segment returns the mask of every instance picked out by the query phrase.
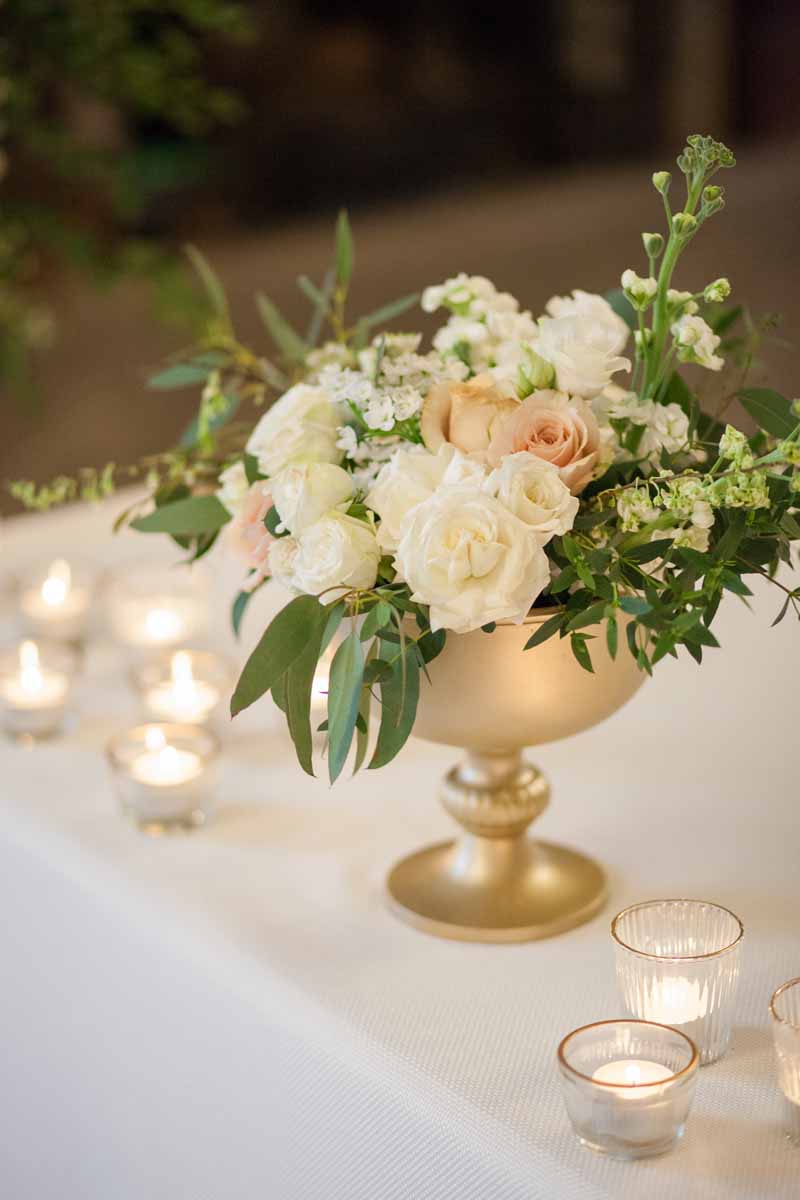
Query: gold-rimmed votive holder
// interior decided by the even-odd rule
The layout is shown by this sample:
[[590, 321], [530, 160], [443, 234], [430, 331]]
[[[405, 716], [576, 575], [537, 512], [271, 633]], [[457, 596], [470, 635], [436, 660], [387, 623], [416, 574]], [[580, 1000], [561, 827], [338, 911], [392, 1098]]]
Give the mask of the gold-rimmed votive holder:
[[22, 628], [26, 636], [53, 642], [67, 642], [78, 648], [82, 646], [90, 619], [95, 588], [95, 577], [89, 567], [72, 559], [56, 557], [25, 572], [19, 580], [18, 603]]
[[770, 1010], [779, 1087], [783, 1098], [784, 1120], [786, 1133], [792, 1143], [800, 1148], [800, 976], [783, 984], [773, 994], [770, 1004]]
[[129, 678], [140, 703], [143, 716], [148, 720], [207, 725], [219, 732], [229, 721], [229, 702], [236, 676], [233, 666], [226, 658], [212, 652], [184, 648], [152, 655], [131, 667]]
[[108, 579], [105, 590], [105, 603], [110, 630], [116, 641], [136, 653], [174, 648], [191, 641], [207, 629], [209, 614], [208, 577], [200, 566], [166, 566], [148, 561], [134, 561], [119, 569]]
[[211, 816], [216, 795], [219, 740], [209, 728], [192, 724], [148, 723], [125, 731], [111, 738], [107, 746], [107, 755], [115, 791], [123, 812], [144, 832], [155, 835], [177, 830], [189, 830], [204, 825]]
[[597, 1022], [574, 1030], [563, 1039], [556, 1052], [566, 1110], [580, 1143], [595, 1151], [619, 1159], [637, 1159], [659, 1155], [671, 1149], [683, 1133], [694, 1095], [699, 1057], [695, 1044], [682, 1032], [658, 1023], [624, 1019]]
[[650, 900], [626, 908], [613, 919], [611, 930], [615, 948], [616, 976], [620, 995], [627, 1012], [635, 1018], [667, 1024], [682, 1031], [699, 1047], [701, 1066], [720, 1059], [729, 1048], [735, 999], [739, 980], [743, 926], [739, 918], [728, 909], [713, 903], [688, 899]]
[[67, 642], [50, 642], [28, 639], [5, 648], [0, 653], [0, 725], [8, 737], [27, 745], [58, 735], [64, 728], [79, 663], [78, 652]]

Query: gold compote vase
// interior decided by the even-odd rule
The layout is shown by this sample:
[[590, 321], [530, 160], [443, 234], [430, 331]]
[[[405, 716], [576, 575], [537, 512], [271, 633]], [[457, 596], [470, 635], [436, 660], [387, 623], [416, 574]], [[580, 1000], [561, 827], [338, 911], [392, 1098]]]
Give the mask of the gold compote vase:
[[388, 878], [389, 903], [396, 914], [414, 926], [435, 935], [467, 941], [510, 942], [537, 939], [563, 932], [591, 918], [606, 901], [606, 874], [597, 863], [577, 851], [530, 837], [527, 827], [548, 805], [550, 788], [542, 772], [522, 759], [522, 748], [555, 741], [587, 729], [614, 713], [638, 690], [644, 678], [621, 637], [617, 659], [609, 657], [603, 628], [586, 630], [599, 636], [590, 642], [594, 671], [591, 675], [576, 662], [568, 638], [554, 637], [524, 653], [522, 648], [535, 630], [555, 610], [536, 610], [520, 625], [499, 623], [493, 633], [449, 634], [442, 654], [428, 665], [432, 684], [422, 686], [414, 734], [426, 740], [466, 749], [466, 757], [446, 774], [439, 794], [444, 807], [465, 831], [457, 839], [427, 847], [396, 863]]

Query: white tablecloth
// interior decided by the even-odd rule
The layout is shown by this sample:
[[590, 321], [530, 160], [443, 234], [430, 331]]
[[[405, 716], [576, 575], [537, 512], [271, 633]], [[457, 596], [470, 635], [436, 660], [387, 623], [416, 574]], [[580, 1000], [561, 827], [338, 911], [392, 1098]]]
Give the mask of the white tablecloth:
[[[383, 903], [382, 880], [395, 857], [447, 834], [450, 825], [434, 799], [437, 780], [453, 753], [415, 741], [392, 767], [331, 789], [301, 774], [273, 712], [263, 705], [228, 740], [218, 820], [194, 836], [148, 840], [118, 817], [101, 753], [107, 734], [135, 716], [119, 658], [100, 644], [90, 659], [79, 730], [58, 742], [28, 752], [7, 744], [0, 749], [0, 1193], [11, 1200], [582, 1200], [727, 1200], [800, 1196], [800, 1154], [781, 1137], [767, 1014], [772, 988], [800, 971], [800, 896], [797, 762], [799, 631], [791, 618], [770, 631], [778, 594], [759, 589], [751, 616], [739, 602], [728, 602], [719, 621], [723, 646], [700, 671], [689, 661], [667, 662], [629, 707], [599, 728], [539, 752], [554, 785], [554, 803], [537, 825], [543, 835], [592, 852], [611, 870], [610, 909], [583, 928], [547, 942], [498, 947], [452, 943], [427, 937], [394, 920]], [[746, 927], [744, 974], [737, 1006], [734, 1048], [724, 1061], [702, 1071], [687, 1134], [675, 1153], [629, 1165], [602, 1159], [577, 1145], [563, 1110], [553, 1054], [562, 1035], [579, 1024], [619, 1014], [608, 925], [614, 910], [637, 899], [679, 895], [714, 899], [740, 913]], [[0, 544], [5, 569], [40, 555], [82, 553], [105, 563], [155, 546], [139, 538], [106, 539], [108, 514], [83, 512], [6, 523]], [[256, 613], [247, 639], [260, 632]], [[216, 579], [222, 597], [231, 580]]]

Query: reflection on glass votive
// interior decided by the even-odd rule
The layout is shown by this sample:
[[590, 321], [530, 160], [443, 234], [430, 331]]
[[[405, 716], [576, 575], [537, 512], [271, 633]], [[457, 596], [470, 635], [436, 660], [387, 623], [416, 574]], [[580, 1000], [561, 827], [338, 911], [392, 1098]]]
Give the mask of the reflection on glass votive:
[[185, 642], [205, 630], [208, 618], [207, 577], [201, 569], [177, 566], [169, 567], [137, 562], [116, 573], [108, 586], [106, 597], [109, 622], [112, 632], [118, 641], [132, 648], [151, 649], [170, 648]]
[[45, 643], [26, 640], [0, 654], [0, 706], [3, 728], [9, 736], [26, 742], [55, 735], [62, 729], [77, 666], [77, 655], [69, 645], [61, 643]]
[[205, 824], [211, 814], [216, 790], [216, 762], [220, 743], [210, 729], [188, 724], [150, 724], [136, 727], [114, 737], [108, 742], [107, 753], [116, 792], [123, 810], [146, 833], [157, 834], [174, 829], [189, 829]]
[[59, 558], [26, 576], [20, 583], [19, 606], [25, 632], [31, 636], [63, 641], [78, 641], [85, 633], [90, 613], [94, 582], [87, 571], [64, 559]]
[[787, 1135], [794, 1144], [800, 1146], [800, 978], [795, 978], [777, 989], [771, 999], [770, 1008], [778, 1074], [778, 1083], [784, 1099], [784, 1112]]
[[699, 1057], [695, 1045], [681, 1032], [659, 1024], [632, 1020], [601, 1021], [578, 1029], [566, 1036], [558, 1048], [557, 1056], [567, 1113], [580, 1142], [592, 1149], [616, 1158], [635, 1159], [659, 1155], [669, 1150], [683, 1133], [694, 1093]]
[[650, 901], [627, 908], [614, 918], [611, 929], [615, 944], [617, 982], [625, 1008], [634, 1017], [671, 1025], [683, 1031], [699, 1047], [701, 1064], [712, 1063], [726, 1052], [730, 1039], [733, 1006], [738, 985], [743, 927], [738, 917], [725, 908], [708, 902], [678, 899]]
[[183, 649], [173, 652], [163, 653], [134, 667], [131, 672], [131, 680], [140, 699], [145, 716], [149, 719], [193, 724], [220, 723], [227, 716], [228, 704], [235, 680], [233, 668], [224, 658], [210, 652]]

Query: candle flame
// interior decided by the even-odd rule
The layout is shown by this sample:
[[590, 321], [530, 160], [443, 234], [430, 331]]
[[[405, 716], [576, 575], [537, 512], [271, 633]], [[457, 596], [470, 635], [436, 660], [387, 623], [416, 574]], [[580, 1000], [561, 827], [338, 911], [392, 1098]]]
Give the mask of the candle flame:
[[56, 607], [64, 603], [71, 587], [72, 581], [72, 574], [70, 566], [66, 560], [59, 559], [50, 564], [47, 577], [42, 584], [41, 593], [43, 601], [49, 606]]
[[156, 726], [151, 726], [146, 729], [145, 736], [145, 744], [147, 749], [152, 752], [165, 751], [166, 745], [166, 739], [162, 730]]
[[147, 635], [154, 641], [167, 641], [177, 637], [182, 631], [183, 626], [180, 616], [172, 610], [167, 608], [153, 608], [146, 613], [145, 624]]
[[630, 1064], [624, 1068], [625, 1082], [629, 1085], [635, 1085], [641, 1083], [642, 1079], [642, 1075], [640, 1067], [638, 1065]]
[[172, 680], [176, 687], [184, 686], [193, 684], [194, 680], [191, 655], [185, 651], [178, 651], [173, 656], [171, 660], [171, 674]]
[[40, 666], [40, 660], [38, 647], [34, 641], [24, 641], [19, 647], [20, 681], [22, 688], [29, 692], [39, 692], [43, 686], [43, 678]]

